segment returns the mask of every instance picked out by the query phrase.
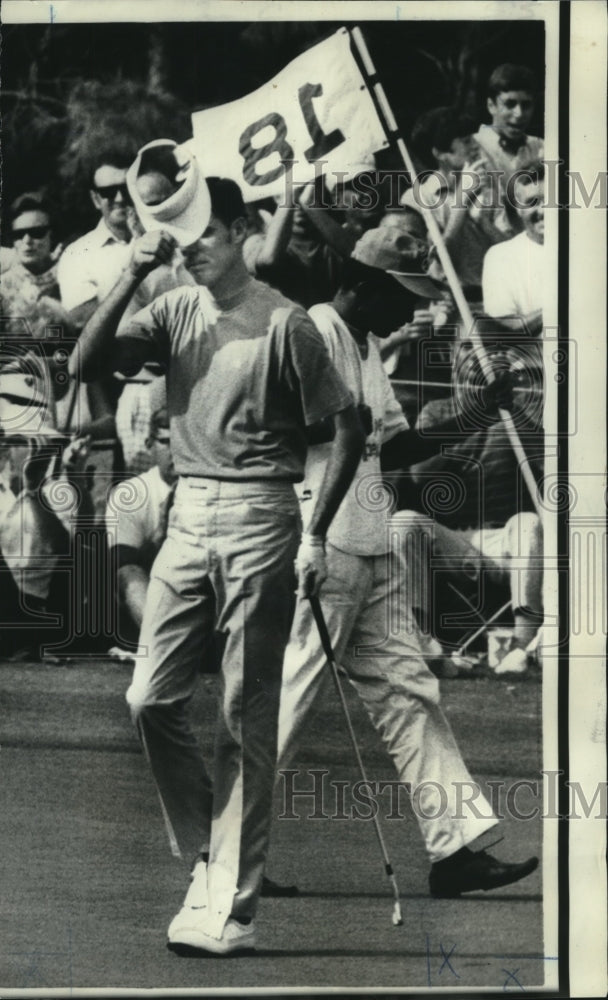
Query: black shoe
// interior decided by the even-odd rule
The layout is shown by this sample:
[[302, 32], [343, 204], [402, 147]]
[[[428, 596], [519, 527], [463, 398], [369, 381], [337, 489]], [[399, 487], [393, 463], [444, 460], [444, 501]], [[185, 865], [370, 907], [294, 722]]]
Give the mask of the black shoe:
[[487, 891], [516, 882], [532, 873], [538, 867], [538, 858], [534, 856], [521, 863], [510, 863], [500, 861], [485, 851], [474, 853], [467, 848], [463, 848], [453, 855], [432, 865], [429, 879], [430, 895], [436, 898], [455, 898], [463, 893], [482, 890]]
[[296, 885], [287, 886], [278, 884], [264, 875], [261, 892], [261, 896], [266, 897], [284, 898], [289, 897], [295, 897], [299, 895], [299, 891]]

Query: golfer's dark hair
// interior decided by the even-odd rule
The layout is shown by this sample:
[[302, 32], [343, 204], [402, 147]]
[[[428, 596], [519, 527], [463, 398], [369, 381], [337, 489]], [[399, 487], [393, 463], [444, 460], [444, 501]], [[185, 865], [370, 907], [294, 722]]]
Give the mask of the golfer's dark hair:
[[15, 199], [10, 206], [10, 219], [11, 225], [22, 213], [33, 211], [38, 211], [46, 214], [49, 219], [49, 224], [52, 225], [52, 213], [49, 204], [42, 195], [37, 192], [26, 192]]
[[487, 96], [493, 100], [501, 93], [509, 91], [527, 91], [532, 97], [536, 92], [536, 83], [534, 75], [528, 67], [510, 63], [499, 65], [492, 73], [487, 83]]
[[246, 209], [241, 190], [236, 182], [228, 178], [208, 177], [207, 181], [210, 197], [212, 214], [228, 227], [239, 218], [247, 219]]
[[411, 137], [412, 145], [426, 166], [433, 166], [435, 162], [433, 147], [442, 152], [449, 150], [454, 139], [468, 137], [476, 132], [476, 124], [473, 118], [460, 112], [457, 108], [453, 107], [442, 106], [429, 110], [419, 117], [413, 127]]

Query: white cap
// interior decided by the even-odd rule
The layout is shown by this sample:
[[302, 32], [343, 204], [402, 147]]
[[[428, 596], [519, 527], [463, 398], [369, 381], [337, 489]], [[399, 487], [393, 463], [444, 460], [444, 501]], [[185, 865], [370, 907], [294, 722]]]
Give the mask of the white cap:
[[[205, 178], [189, 144], [179, 145], [170, 139], [158, 139], [147, 144], [139, 150], [137, 157], [127, 172], [126, 182], [132, 202], [143, 227], [146, 231], [165, 230], [177, 240], [179, 246], [186, 247], [197, 241], [207, 227], [211, 214], [211, 201]], [[179, 185], [173, 194], [157, 205], [146, 205], [140, 198], [136, 182], [141, 173], [148, 169], [157, 169], [158, 157], [153, 156], [152, 151], [160, 152], [164, 148], [169, 155], [175, 169], [175, 183]]]

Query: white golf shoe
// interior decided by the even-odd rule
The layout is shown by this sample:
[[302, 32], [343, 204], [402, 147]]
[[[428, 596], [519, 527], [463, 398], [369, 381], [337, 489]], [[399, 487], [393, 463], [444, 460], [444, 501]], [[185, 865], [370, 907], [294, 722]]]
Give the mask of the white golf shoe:
[[168, 930], [169, 938], [183, 926], [189, 926], [193, 919], [207, 907], [208, 899], [207, 866], [205, 861], [199, 860], [194, 867], [191, 874], [191, 881], [181, 909], [171, 922]]
[[208, 908], [198, 909], [190, 908], [184, 913], [184, 907], [169, 926], [167, 947], [179, 955], [187, 956], [208, 955], [224, 956], [249, 953], [255, 950], [255, 930], [253, 922], [245, 925], [232, 918], [228, 919], [219, 937], [213, 931]]

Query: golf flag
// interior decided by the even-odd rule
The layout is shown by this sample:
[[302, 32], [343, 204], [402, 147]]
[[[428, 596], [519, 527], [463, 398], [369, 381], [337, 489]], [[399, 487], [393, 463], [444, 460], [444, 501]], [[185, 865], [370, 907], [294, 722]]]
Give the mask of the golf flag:
[[[206, 176], [230, 177], [240, 185], [246, 202], [285, 192], [285, 176], [293, 162], [293, 186], [313, 181], [318, 171], [349, 174], [354, 165], [370, 161], [371, 154], [387, 146], [388, 142], [366, 83], [351, 52], [349, 32], [344, 29], [299, 56], [275, 77], [256, 91], [239, 100], [192, 114], [193, 149]], [[322, 160], [323, 168], [314, 168]]]

